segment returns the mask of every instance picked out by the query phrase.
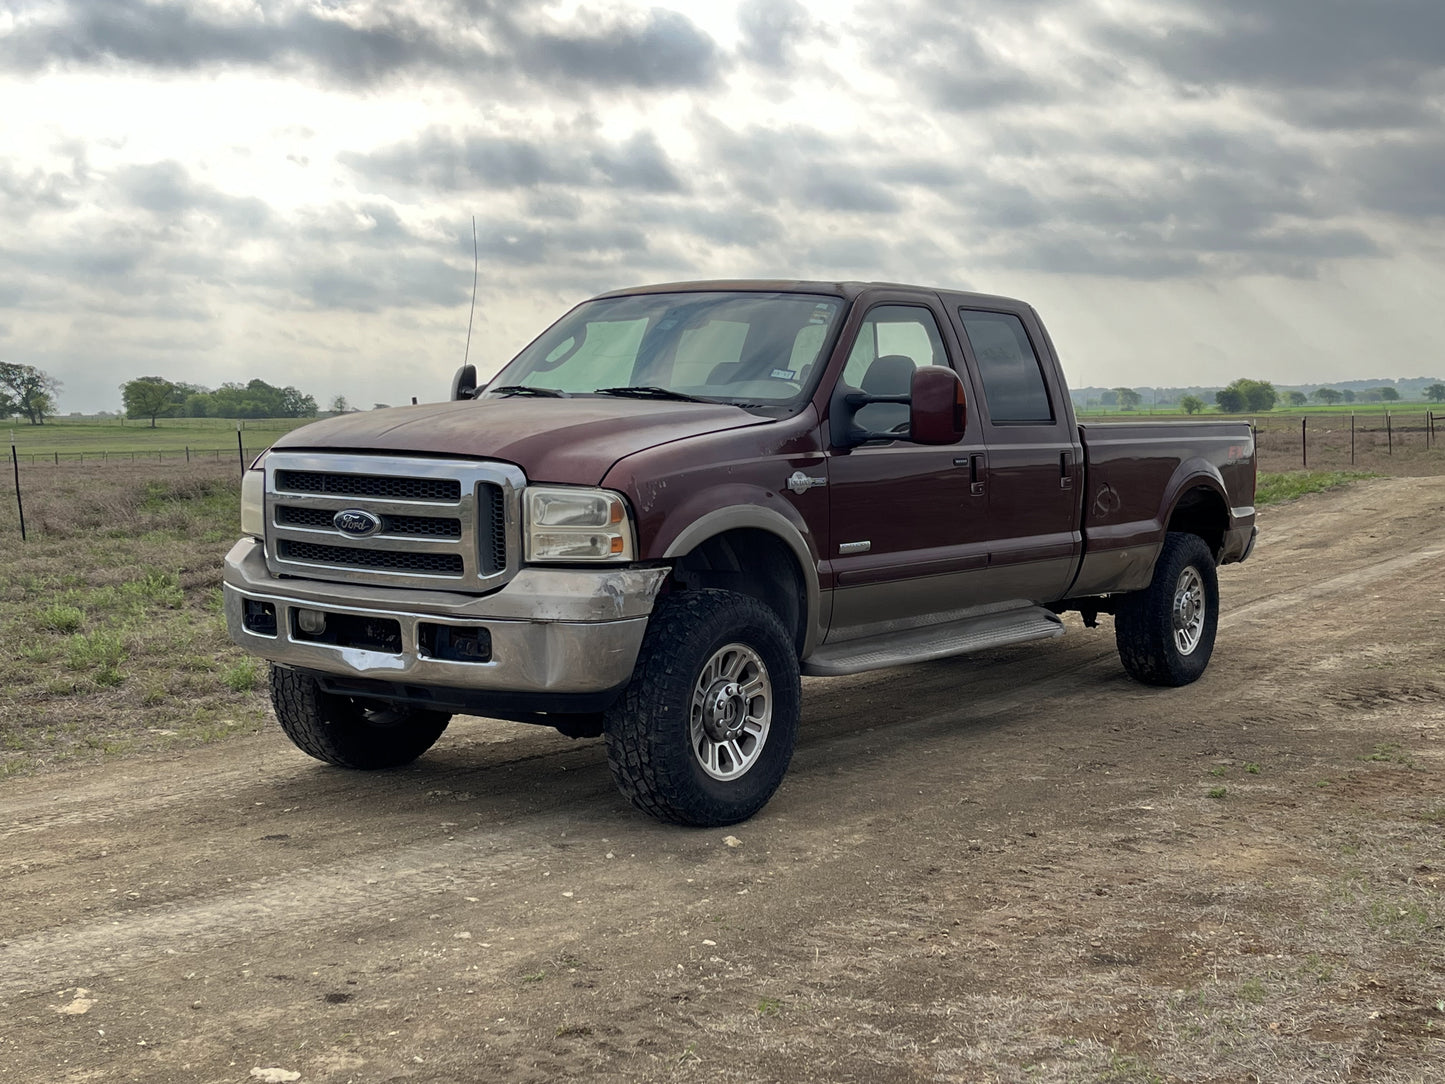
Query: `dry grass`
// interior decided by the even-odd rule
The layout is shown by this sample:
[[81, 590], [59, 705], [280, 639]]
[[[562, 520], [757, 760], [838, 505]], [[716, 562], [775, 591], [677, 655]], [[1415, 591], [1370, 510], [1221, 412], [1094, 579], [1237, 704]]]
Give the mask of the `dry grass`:
[[0, 637], [7, 647], [0, 659], [0, 777], [83, 756], [206, 741], [264, 725], [266, 710], [259, 668], [228, 641], [221, 612], [220, 559], [238, 535], [239, 482], [234, 464], [147, 464], [21, 467], [27, 541], [21, 541], [13, 489], [0, 516]]

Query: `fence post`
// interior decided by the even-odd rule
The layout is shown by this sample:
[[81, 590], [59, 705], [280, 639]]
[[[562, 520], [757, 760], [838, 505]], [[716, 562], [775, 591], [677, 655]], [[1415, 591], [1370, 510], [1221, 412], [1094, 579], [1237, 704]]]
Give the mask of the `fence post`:
[[15, 445], [12, 441], [12, 457], [17, 505], [22, 542], [26, 541], [26, 532], [23, 511], [23, 504], [21, 495], [20, 478], [18, 467], [18, 456]]
[[1355, 465], [1355, 416], [1353, 411], [1350, 416], [1350, 461], [1352, 466]]
[[190, 447], [186, 446], [185, 451], [185, 457], [188, 464], [190, 463], [190, 453], [189, 448]]
[[1387, 455], [1393, 456], [1393, 445], [1391, 421], [1390, 413], [1386, 410], [1385, 417], [1387, 428]]
[[1301, 417], [1301, 424], [1302, 456], [1302, 468], [1306, 470], [1308, 466], [1307, 451], [1307, 417]]
[[246, 468], [244, 449], [242, 441], [241, 423], [237, 426], [237, 435], [238, 457], [240, 464], [240, 469], [241, 477], [244, 479]]

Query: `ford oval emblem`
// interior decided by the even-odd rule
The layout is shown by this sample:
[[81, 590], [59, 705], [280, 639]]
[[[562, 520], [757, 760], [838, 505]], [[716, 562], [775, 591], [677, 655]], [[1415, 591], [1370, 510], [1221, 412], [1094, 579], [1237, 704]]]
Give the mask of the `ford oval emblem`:
[[383, 526], [382, 519], [370, 512], [359, 509], [346, 509], [336, 513], [333, 518], [334, 527], [345, 535], [357, 538], [369, 537], [379, 532]]

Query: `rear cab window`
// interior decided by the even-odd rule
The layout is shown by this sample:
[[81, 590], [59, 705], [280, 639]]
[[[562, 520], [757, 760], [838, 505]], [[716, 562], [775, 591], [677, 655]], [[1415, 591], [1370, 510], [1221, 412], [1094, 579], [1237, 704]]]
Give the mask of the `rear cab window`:
[[990, 420], [994, 424], [1054, 424], [1055, 416], [1039, 357], [1021, 319], [1015, 314], [959, 308], [959, 317], [973, 355], [981, 382]]

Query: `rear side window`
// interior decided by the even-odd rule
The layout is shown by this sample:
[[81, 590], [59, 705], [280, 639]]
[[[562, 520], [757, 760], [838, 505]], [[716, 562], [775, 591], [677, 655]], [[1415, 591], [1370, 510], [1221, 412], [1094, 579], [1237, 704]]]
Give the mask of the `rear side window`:
[[1052, 423], [1054, 418], [1040, 362], [1021, 320], [1014, 314], [960, 309], [959, 315], [976, 360], [991, 420], [995, 423]]

